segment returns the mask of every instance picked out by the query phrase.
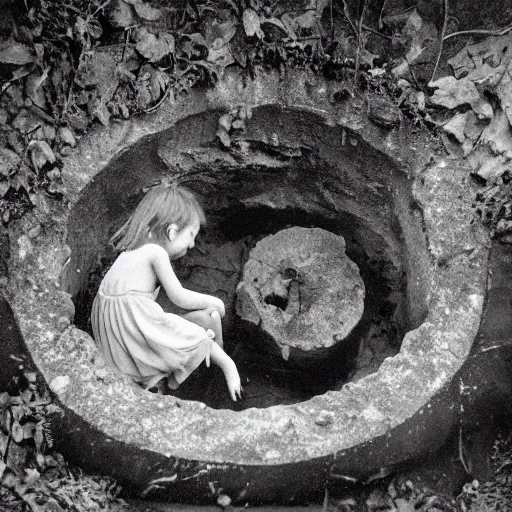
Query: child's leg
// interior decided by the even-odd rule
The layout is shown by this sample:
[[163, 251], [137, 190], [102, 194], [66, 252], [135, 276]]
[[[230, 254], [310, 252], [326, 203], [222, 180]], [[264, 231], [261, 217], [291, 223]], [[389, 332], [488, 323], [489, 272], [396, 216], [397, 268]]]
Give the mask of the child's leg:
[[238, 371], [234, 362], [224, 351], [221, 347], [214, 343], [213, 342], [211, 349], [210, 356], [212, 361], [221, 368], [224, 374], [230, 395], [233, 401], [237, 401], [237, 396], [241, 399], [241, 383]]
[[223, 342], [221, 318], [219, 313], [213, 308], [208, 308], [203, 310], [197, 310], [188, 312], [181, 315], [184, 318], [204, 328], [205, 330], [212, 329], [215, 334], [215, 342], [223, 349]]

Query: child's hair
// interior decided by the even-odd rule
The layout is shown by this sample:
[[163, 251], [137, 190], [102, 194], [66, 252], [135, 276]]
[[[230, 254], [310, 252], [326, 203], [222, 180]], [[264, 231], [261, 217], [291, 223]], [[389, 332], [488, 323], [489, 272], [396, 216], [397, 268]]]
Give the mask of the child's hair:
[[124, 225], [113, 235], [110, 241], [118, 251], [131, 250], [137, 248], [142, 245], [150, 233], [158, 240], [164, 240], [166, 236], [166, 231], [169, 225], [176, 224], [180, 230], [198, 218], [200, 225], [205, 225], [205, 217], [203, 209], [191, 191], [186, 188], [175, 185], [159, 184], [148, 191]]

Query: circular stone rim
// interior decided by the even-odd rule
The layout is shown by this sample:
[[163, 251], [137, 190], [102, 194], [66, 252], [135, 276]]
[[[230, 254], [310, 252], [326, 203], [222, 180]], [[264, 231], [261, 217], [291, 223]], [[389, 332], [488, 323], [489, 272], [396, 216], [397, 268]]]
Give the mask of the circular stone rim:
[[[24, 339], [37, 366], [48, 384], [57, 376], [71, 375], [70, 385], [58, 392], [58, 399], [69, 416], [76, 415], [112, 440], [178, 460], [202, 461], [213, 465], [275, 466], [328, 456], [330, 465], [340, 461], [347, 450], [391, 434], [394, 429], [415, 415], [422, 414], [430, 400], [447, 388], [468, 354], [478, 329], [484, 299], [487, 262], [486, 234], [476, 226], [468, 236], [468, 227], [461, 222], [471, 210], [469, 201], [458, 196], [469, 172], [462, 164], [454, 162], [447, 173], [446, 163], [439, 159], [426, 169], [423, 162], [414, 161], [409, 141], [409, 153], [400, 150], [400, 144], [408, 140], [403, 130], [387, 131], [362, 118], [366, 99], [357, 98], [334, 106], [330, 98], [340, 85], [303, 72], [291, 73], [282, 81], [277, 74], [261, 74], [244, 86], [238, 72], [227, 72], [213, 90], [192, 92], [188, 98], [164, 105], [156, 114], [93, 130], [83, 137], [77, 150], [65, 160], [62, 176], [71, 198], [69, 207], [57, 212], [42, 199], [37, 209], [13, 225], [9, 266], [8, 296]], [[412, 176], [422, 176], [414, 182], [415, 199], [422, 205], [432, 268], [432, 289], [428, 316], [418, 328], [406, 333], [399, 354], [385, 360], [378, 371], [344, 387], [341, 391], [331, 391], [298, 404], [237, 412], [205, 408], [203, 403], [182, 401], [180, 407], [171, 404], [171, 397], [160, 397], [145, 392], [109, 369], [100, 374], [94, 364], [96, 349], [90, 337], [72, 325], [62, 330], [62, 317], [72, 317], [70, 295], [58, 289], [57, 283], [67, 256], [64, 243], [66, 218], [85, 186], [117, 155], [145, 136], [157, 133], [192, 115], [215, 109], [227, 110], [234, 104], [255, 107], [272, 105], [315, 113], [329, 126], [340, 125], [360, 136], [392, 159]], [[43, 234], [30, 241], [24, 233], [25, 226], [34, 220], [43, 224]], [[322, 411], [332, 411], [334, 416], [327, 429], [314, 422]], [[472, 269], [461, 268], [460, 260], [471, 253]], [[409, 448], [407, 457], [418, 456], [426, 447]], [[38, 308], [44, 303], [49, 315], [42, 316]], [[447, 182], [454, 190], [452, 194], [442, 191]], [[123, 417], [122, 421], [112, 418], [115, 411]], [[422, 374], [421, 386], [416, 378], [420, 370]], [[59, 347], [73, 347], [72, 353]], [[396, 400], [397, 389], [404, 393]]]

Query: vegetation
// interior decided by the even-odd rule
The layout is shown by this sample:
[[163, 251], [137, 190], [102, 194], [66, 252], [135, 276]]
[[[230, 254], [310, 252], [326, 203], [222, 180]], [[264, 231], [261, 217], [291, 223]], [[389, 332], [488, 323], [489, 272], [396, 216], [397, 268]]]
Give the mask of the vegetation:
[[[0, 24], [0, 215], [4, 226], [33, 207], [38, 192], [63, 200], [67, 196], [60, 173], [65, 158], [94, 123], [106, 125], [151, 112], [198, 85], [212, 86], [229, 66], [237, 66], [248, 79], [259, 70], [277, 70], [283, 75], [292, 67], [319, 73], [340, 82], [341, 97], [370, 89], [382, 95], [414, 123], [431, 129], [442, 139], [449, 155], [468, 160], [481, 187], [475, 200], [475, 213], [503, 240], [512, 242], [512, 72], [512, 7], [500, 13], [500, 26], [471, 27], [463, 31], [448, 0], [432, 2], [435, 8], [429, 10], [426, 1], [406, 9], [402, 3], [383, 0], [304, 0], [299, 2], [260, 0], [33, 0], [3, 0]], [[60, 410], [45, 396], [38, 395], [34, 374], [26, 374], [16, 383], [16, 393], [0, 393], [0, 480], [0, 506], [12, 511], [109, 510], [125, 506], [117, 497], [119, 490], [114, 482], [106, 478], [88, 477], [70, 468], [54, 449], [48, 422]], [[496, 449], [496, 480], [488, 485], [468, 484], [457, 501], [440, 509], [457, 506], [459, 510], [506, 510], [512, 507], [505, 489], [511, 485], [511, 444], [501, 440]], [[399, 510], [428, 510], [439, 502], [404, 485], [391, 496]], [[231, 124], [244, 120], [242, 110], [219, 119], [219, 140], [227, 146]]]

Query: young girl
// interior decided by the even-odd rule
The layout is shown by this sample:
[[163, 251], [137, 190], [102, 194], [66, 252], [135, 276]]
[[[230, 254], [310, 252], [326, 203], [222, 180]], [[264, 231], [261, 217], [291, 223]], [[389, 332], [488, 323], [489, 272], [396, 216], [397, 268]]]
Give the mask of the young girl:
[[[158, 185], [147, 193], [128, 220], [111, 239], [120, 254], [105, 276], [93, 303], [91, 316], [94, 338], [102, 351], [106, 362], [128, 375], [148, 389], [155, 386], [162, 378], [167, 377], [170, 389], [176, 389], [205, 359], [208, 367], [211, 360], [222, 369], [233, 401], [242, 395], [240, 379], [235, 363], [223, 350], [221, 318], [225, 313], [224, 303], [216, 297], [183, 288], [176, 276], [170, 262], [184, 256], [194, 245], [195, 237], [205, 220], [203, 210], [192, 193], [186, 189], [172, 185]], [[172, 313], [166, 313], [155, 300], [161, 285], [172, 303], [189, 312], [180, 316]]]

